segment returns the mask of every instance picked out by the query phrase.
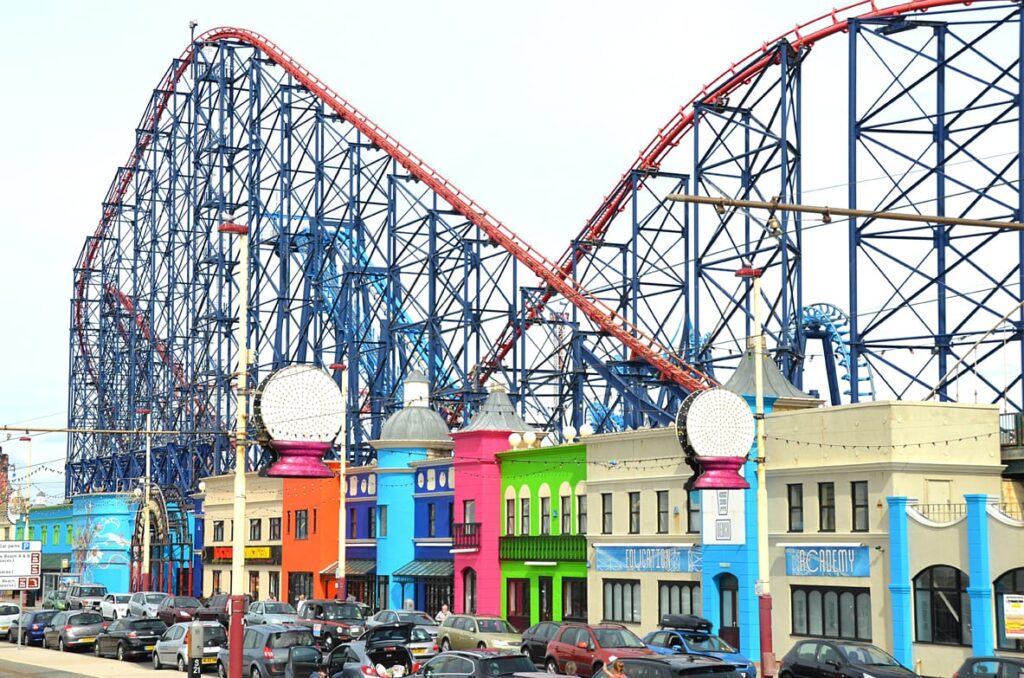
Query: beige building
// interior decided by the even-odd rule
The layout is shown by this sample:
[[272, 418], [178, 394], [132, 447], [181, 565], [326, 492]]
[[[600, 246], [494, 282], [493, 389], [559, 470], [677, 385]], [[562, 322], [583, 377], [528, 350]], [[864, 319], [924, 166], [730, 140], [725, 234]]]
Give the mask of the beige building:
[[234, 529], [243, 529], [245, 536], [245, 579], [243, 590], [255, 598], [266, 599], [271, 596], [281, 599], [281, 589], [282, 479], [262, 477], [255, 473], [247, 473], [246, 521], [242, 526], [233, 525], [233, 513], [234, 475], [230, 474], [205, 478], [206, 488], [203, 506], [204, 550], [203, 596], [209, 596], [218, 592], [229, 593], [231, 589], [232, 534]]

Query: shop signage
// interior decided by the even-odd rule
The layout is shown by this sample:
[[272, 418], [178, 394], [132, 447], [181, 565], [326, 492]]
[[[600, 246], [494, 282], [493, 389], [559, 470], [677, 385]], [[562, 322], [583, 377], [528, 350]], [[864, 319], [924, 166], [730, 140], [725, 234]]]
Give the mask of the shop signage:
[[596, 569], [600, 571], [641, 572], [701, 572], [700, 549], [687, 546], [665, 545], [651, 545], [649, 546], [596, 546]]
[[1003, 594], [1003, 606], [1004, 634], [1007, 639], [1024, 639], [1024, 595], [1008, 594]]
[[[702, 542], [706, 545], [734, 545], [746, 543], [745, 522], [745, 490], [700, 490], [702, 530]], [[743, 468], [738, 472], [743, 476]]]
[[[280, 546], [249, 546], [244, 548], [244, 558], [247, 563], [258, 564], [281, 564]], [[205, 547], [204, 552], [204, 562], [213, 563], [230, 563], [232, 556], [232, 547], [227, 545], [222, 547]]]
[[821, 546], [787, 546], [785, 550], [786, 560], [786, 575], [791, 576], [839, 577], [865, 577], [870, 575], [869, 552], [866, 546], [841, 547]]

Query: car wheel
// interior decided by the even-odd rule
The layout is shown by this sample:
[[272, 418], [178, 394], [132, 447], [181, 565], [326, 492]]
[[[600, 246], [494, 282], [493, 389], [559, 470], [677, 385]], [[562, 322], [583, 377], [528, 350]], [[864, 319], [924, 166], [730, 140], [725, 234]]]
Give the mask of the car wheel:
[[177, 659], [177, 667], [178, 671], [183, 673], [187, 671], [187, 663], [184, 656], [179, 655]]
[[324, 647], [327, 652], [331, 651], [335, 645], [335, 641], [332, 635], [325, 634], [323, 641]]
[[100, 645], [98, 641], [94, 643], [93, 648], [93, 652], [96, 657], [101, 657], [101, 655]]
[[603, 665], [603, 663], [599, 662], [595, 662], [593, 666], [592, 667], [592, 671], [591, 676], [596, 676], [598, 672], [602, 669]]
[[441, 646], [440, 646], [442, 651], [447, 652], [451, 650], [451, 643], [447, 637], [442, 640]]
[[255, 666], [253, 666], [250, 674], [251, 678], [262, 678], [262, 674], [259, 668]]
[[125, 646], [123, 643], [118, 645], [117, 654], [117, 659], [120, 661], [127, 661], [127, 654]]
[[116, 621], [118, 618], [118, 613], [115, 609], [112, 613], [112, 619]]
[[61, 652], [65, 652], [66, 650], [65, 642], [63, 638], [64, 637], [59, 637], [58, 640], [58, 650]]
[[229, 678], [225, 667], [223, 663], [218, 662], [217, 667], [217, 672], [218, 678]]
[[154, 651], [152, 655], [152, 665], [154, 670], [160, 670], [163, 668], [159, 658], [158, 652]]
[[486, 648], [486, 644], [483, 642], [478, 642], [477, 647], [479, 649], [484, 649]]
[[545, 669], [547, 673], [552, 674], [559, 674], [557, 663], [554, 658], [548, 658], [545, 662]]

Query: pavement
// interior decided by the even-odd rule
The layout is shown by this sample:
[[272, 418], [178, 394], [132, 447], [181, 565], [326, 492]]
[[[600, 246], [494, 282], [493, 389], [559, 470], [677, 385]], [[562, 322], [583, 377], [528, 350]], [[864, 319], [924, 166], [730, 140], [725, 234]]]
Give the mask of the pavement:
[[[161, 674], [153, 671], [149, 661], [128, 662], [119, 662], [113, 659], [97, 658], [90, 653], [78, 652], [62, 652], [34, 647], [19, 647], [6, 642], [0, 642], [0, 678], [109, 678], [113, 676], [120, 678], [155, 678]], [[169, 677], [182, 675], [172, 671], [167, 674]]]

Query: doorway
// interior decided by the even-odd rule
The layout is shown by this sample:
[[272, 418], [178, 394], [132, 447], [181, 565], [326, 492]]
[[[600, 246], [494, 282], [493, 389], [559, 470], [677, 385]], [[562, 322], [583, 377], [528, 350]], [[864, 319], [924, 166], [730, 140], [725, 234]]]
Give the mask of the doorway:
[[736, 649], [740, 651], [740, 639], [738, 615], [738, 579], [730, 573], [724, 573], [718, 577], [718, 585], [720, 601], [720, 614], [719, 633], [720, 637]]
[[553, 577], [542, 576], [538, 578], [539, 600], [539, 621], [551, 621], [553, 618]]
[[509, 578], [507, 582], [507, 618], [510, 624], [520, 632], [530, 626], [530, 580], [523, 578]]

